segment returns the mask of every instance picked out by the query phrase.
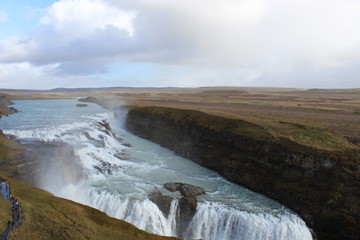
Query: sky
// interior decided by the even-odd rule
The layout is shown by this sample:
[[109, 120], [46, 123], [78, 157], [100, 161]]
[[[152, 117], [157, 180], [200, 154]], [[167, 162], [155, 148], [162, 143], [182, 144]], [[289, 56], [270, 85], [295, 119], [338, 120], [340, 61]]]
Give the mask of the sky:
[[0, 88], [31, 89], [51, 89], [61, 87], [71, 88], [84, 87], [189, 87], [212, 86], [258, 86], [312, 88], [360, 88], [360, 0], [354, 0], [94, 0], [0, 0]]

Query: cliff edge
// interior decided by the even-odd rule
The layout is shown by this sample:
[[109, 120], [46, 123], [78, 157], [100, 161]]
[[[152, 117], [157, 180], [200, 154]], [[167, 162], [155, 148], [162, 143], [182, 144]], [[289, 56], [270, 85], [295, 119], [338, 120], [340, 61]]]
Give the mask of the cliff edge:
[[211, 115], [198, 111], [158, 107], [131, 107], [126, 118], [126, 126], [128, 130], [141, 137], [148, 139], [174, 151], [179, 155], [187, 158], [201, 165], [216, 171], [229, 180], [272, 198], [288, 206], [300, 215], [314, 232], [317, 239], [360, 239], [360, 151], [358, 147], [349, 142], [341, 136], [327, 129], [280, 121], [279, 126], [285, 127], [283, 132], [290, 131], [297, 133], [289, 137], [278, 135], [266, 127], [246, 121]]
[[14, 104], [9, 100], [7, 95], [3, 94], [0, 93], [0, 119], [3, 115], [4, 116], [11, 114], [19, 112], [18, 111], [18, 110], [12, 107], [10, 107], [8, 106]]

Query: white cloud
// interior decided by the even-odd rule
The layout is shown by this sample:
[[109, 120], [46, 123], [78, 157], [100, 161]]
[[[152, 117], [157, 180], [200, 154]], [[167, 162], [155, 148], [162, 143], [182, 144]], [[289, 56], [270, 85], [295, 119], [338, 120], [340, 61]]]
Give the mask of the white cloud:
[[[100, 87], [99, 81], [102, 80], [98, 77], [71, 76], [70, 80], [67, 76], [56, 76], [50, 73], [57, 68], [57, 64], [53, 64], [45, 66], [33, 66], [28, 63], [12, 63], [10, 64], [0, 64], [0, 88], [4, 88], [35, 89], [51, 89], [57, 87], [82, 87], [86, 86], [93, 87]], [[69, 86], [69, 80], [72, 83]]]
[[28, 62], [36, 64], [46, 64], [60, 62], [72, 61], [113, 55], [112, 48], [115, 40], [117, 45], [124, 38], [131, 38], [134, 33], [132, 25], [132, 20], [136, 14], [132, 12], [127, 12], [107, 6], [100, 0], [63, 0], [53, 4], [49, 7], [46, 15], [42, 17], [38, 26], [31, 32], [25, 36], [15, 37], [4, 40], [0, 43], [0, 48], [3, 53], [0, 57], [0, 62]]
[[30, 88], [36, 88], [38, 84], [44, 84], [44, 82], [38, 80], [43, 79], [43, 74], [41, 68], [37, 67], [34, 67], [27, 63], [14, 63], [12, 64], [0, 64], [0, 76], [1, 88], [13, 88], [13, 85], [23, 89]]
[[[300, 80], [296, 77], [300, 70], [308, 73], [307, 77], [316, 81], [321, 81], [320, 77], [330, 77], [325, 74], [319, 74], [319, 71], [332, 71], [343, 72], [344, 68], [351, 72], [360, 58], [360, 32], [357, 27], [360, 20], [360, 2], [356, 0], [276, 0], [270, 1], [264, 0], [132, 0], [62, 0], [51, 5], [37, 27], [24, 36], [13, 37], [0, 42], [0, 63], [29, 63], [37, 67], [51, 65], [51, 69], [42, 72], [62, 76], [101, 75], [107, 71], [107, 65], [119, 60], [131, 62], [148, 62], [160, 65], [164, 70], [159, 72], [175, 86], [185, 83], [202, 85], [207, 83], [213, 85], [225, 85], [258, 84], [256, 81], [269, 85], [276, 79], [296, 79], [292, 82], [286, 81], [291, 85], [302, 84]], [[173, 65], [182, 66], [184, 73], [173, 72]], [[329, 84], [324, 81], [319, 83], [324, 85]], [[172, 72], [178, 76], [171, 77]], [[159, 74], [155, 72], [153, 78]]]
[[40, 19], [40, 24], [53, 29], [57, 34], [62, 36], [65, 40], [69, 40], [86, 37], [87, 35], [91, 34], [98, 29], [104, 29], [108, 26], [113, 26], [126, 31], [132, 37], [134, 30], [132, 24], [132, 20], [135, 16], [135, 13], [109, 7], [100, 0], [63, 0], [53, 4], [48, 10], [47, 15]]

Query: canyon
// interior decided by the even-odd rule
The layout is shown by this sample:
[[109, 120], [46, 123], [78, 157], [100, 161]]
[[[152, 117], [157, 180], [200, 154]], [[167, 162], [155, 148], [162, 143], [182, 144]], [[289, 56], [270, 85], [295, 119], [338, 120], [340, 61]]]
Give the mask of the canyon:
[[[360, 212], [359, 157], [358, 149], [350, 149], [346, 151], [328, 151], [302, 145], [285, 138], [275, 138], [260, 126], [249, 122], [210, 115], [197, 111], [157, 107], [133, 107], [129, 109], [126, 121], [126, 128], [138, 136], [148, 139], [174, 151], [178, 155], [185, 157], [205, 167], [215, 170], [229, 180], [270, 197], [282, 203], [291, 208], [301, 216], [314, 231], [315, 236], [320, 239], [359, 239]], [[307, 126], [297, 126], [303, 128]]]

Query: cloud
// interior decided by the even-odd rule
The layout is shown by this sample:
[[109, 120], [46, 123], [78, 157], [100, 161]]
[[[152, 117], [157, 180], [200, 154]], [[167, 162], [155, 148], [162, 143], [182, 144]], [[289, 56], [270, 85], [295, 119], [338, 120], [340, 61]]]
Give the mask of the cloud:
[[10, 64], [0, 64], [0, 81], [1, 85], [0, 88], [7, 88], [9, 89], [13, 88], [26, 89], [51, 89], [57, 87], [73, 87], [73, 88], [86, 86], [91, 87], [97, 87], [101, 86], [100, 82], [108, 83], [97, 76], [88, 76], [74, 75], [69, 78], [69, 76], [58, 76], [51, 73], [56, 70], [58, 64], [53, 64], [45, 66], [34, 66], [28, 63], [12, 63]]
[[52, 68], [49, 68], [47, 71], [48, 73], [57, 75], [65, 77], [68, 76], [74, 76], [79, 75], [77, 76], [88, 75], [93, 75], [105, 73], [108, 71], [106, 67], [105, 66], [109, 63], [105, 60], [97, 59], [95, 60], [76, 61], [74, 62], [64, 62], [56, 65]]
[[[282, 0], [194, 0], [61, 0], [51, 5], [36, 27], [27, 34], [2, 40], [0, 44], [0, 62], [12, 64], [27, 63], [38, 68], [52, 66], [43, 72], [60, 76], [91, 76], [104, 74], [109, 71], [108, 65], [118, 61], [123, 61], [135, 64], [141, 62], [159, 64], [163, 69], [148, 79], [162, 78], [174, 85], [201, 85], [205, 84], [218, 85], [242, 85], [275, 84], [302, 85], [301, 80], [296, 76], [300, 73], [313, 81], [320, 81], [319, 85], [326, 86], [329, 82], [321, 81], [321, 77], [331, 77], [326, 72], [333, 72], [332, 76], [339, 76], [346, 69], [352, 73], [360, 58], [360, 33], [357, 29], [360, 21], [360, 2], [355, 0], [296, 0], [292, 1]], [[334, 86], [342, 80], [332, 80]]]
[[22, 89], [31, 88], [43, 88], [38, 85], [42, 84], [45, 87], [49, 82], [49, 78], [46, 82], [40, 81], [43, 77], [42, 69], [38, 67], [34, 67], [27, 63], [14, 63], [12, 64], [0, 64], [0, 76], [1, 88], [12, 88], [15, 86]]
[[48, 9], [46, 16], [42, 17], [38, 26], [31, 33], [18, 37], [14, 37], [4, 40], [0, 44], [0, 48], [4, 53], [0, 58], [0, 62], [28, 62], [42, 65], [59, 62], [81, 60], [88, 58], [111, 55], [112, 51], [109, 49], [115, 41], [121, 42], [122, 38], [132, 37], [134, 31], [131, 24], [131, 20], [135, 17], [133, 13], [120, 10], [109, 7], [99, 0], [62, 0], [51, 5]]
[[211, 0], [200, 0], [196, 1], [186, 0], [178, 0], [170, 1], [164, 0], [148, 1], [144, 0], [122, 1], [107, 1], [120, 8], [124, 6], [126, 10], [137, 11], [139, 17], [134, 19], [134, 28], [139, 30], [138, 34], [142, 37], [147, 37], [146, 41], [151, 41], [154, 48], [161, 46], [176, 57], [184, 51], [189, 54], [187, 61], [209, 64], [209, 62], [229, 64], [242, 64], [257, 63], [263, 59], [264, 55], [271, 55], [276, 58], [286, 55], [296, 64], [317, 64], [326, 65], [337, 64], [352, 58], [359, 58], [360, 32], [355, 30], [360, 18], [360, 2], [352, 0], [339, 1], [317, 0], [319, 1], [303, 0], [288, 1], [284, 0], [267, 1], [263, 0], [227, 0], [223, 1]]
[[89, 34], [93, 33], [94, 30], [99, 29], [103, 29], [110, 25], [126, 31], [129, 35], [133, 35], [132, 19], [135, 17], [134, 13], [112, 8], [107, 5], [101, 0], [63, 0], [53, 4], [48, 10], [47, 15], [40, 19], [40, 24], [42, 25], [51, 27], [58, 34], [63, 34], [62, 38], [71, 40], [72, 39], [80, 38]]

